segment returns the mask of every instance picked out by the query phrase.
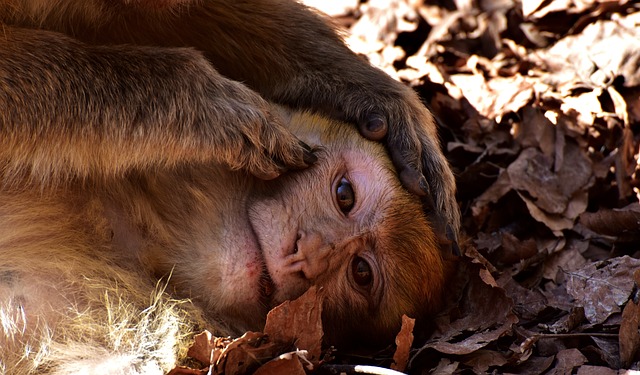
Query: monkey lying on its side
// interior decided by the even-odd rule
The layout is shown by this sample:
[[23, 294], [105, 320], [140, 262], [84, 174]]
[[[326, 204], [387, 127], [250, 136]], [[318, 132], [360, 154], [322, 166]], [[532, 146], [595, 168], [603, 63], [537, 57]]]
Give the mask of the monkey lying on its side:
[[[459, 226], [453, 176], [439, 147], [434, 121], [415, 93], [351, 53], [329, 25], [299, 2], [285, 0], [0, 0], [0, 267], [0, 373], [153, 373], [168, 369], [178, 361], [180, 341], [193, 323], [209, 325], [220, 322], [219, 333], [260, 329], [267, 309], [284, 300], [296, 297], [313, 284], [324, 286], [327, 341], [343, 345], [355, 338], [364, 341], [386, 340], [397, 328], [402, 313], [416, 316], [437, 308], [444, 275], [440, 249], [451, 245]], [[298, 138], [316, 148], [317, 163], [306, 171], [284, 172], [309, 167], [315, 157]], [[359, 138], [353, 124], [369, 139], [382, 142], [386, 148]], [[323, 115], [299, 114], [299, 110], [313, 110]], [[274, 107], [272, 103], [289, 106], [294, 112]], [[408, 194], [398, 182], [419, 196]]]
[[[323, 319], [329, 344], [383, 343], [397, 333], [402, 315], [423, 316], [438, 308], [445, 274], [442, 257], [418, 198], [404, 191], [382, 146], [360, 137], [354, 129], [318, 116], [281, 110], [291, 131], [315, 150], [318, 161], [306, 170], [291, 172], [271, 181], [261, 180], [244, 171], [232, 171], [215, 163], [189, 163], [152, 171], [134, 170], [122, 177], [106, 180], [74, 180], [64, 186], [41, 190], [28, 186], [0, 189], [0, 273], [1, 361], [8, 373], [161, 373], [175, 366], [185, 344], [180, 342], [196, 324], [222, 322], [218, 334], [261, 329], [268, 309], [286, 300], [296, 298], [312, 285], [322, 286], [325, 297]], [[159, 280], [168, 280], [166, 292], [153, 301]]]

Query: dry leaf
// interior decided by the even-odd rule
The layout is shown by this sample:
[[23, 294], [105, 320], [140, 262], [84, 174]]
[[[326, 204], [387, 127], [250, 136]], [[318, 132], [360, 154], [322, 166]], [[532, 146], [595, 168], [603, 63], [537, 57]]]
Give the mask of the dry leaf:
[[252, 375], [280, 375], [284, 374], [291, 375], [307, 375], [298, 355], [294, 352], [281, 355], [263, 365]]
[[211, 364], [212, 360], [212, 352], [216, 347], [220, 347], [210, 332], [206, 330], [194, 336], [194, 342], [188, 351], [187, 355], [192, 358], [196, 359], [206, 365]]
[[622, 312], [622, 321], [620, 324], [619, 338], [620, 352], [620, 356], [622, 364], [625, 368], [629, 368], [633, 362], [640, 347], [640, 333], [638, 330], [640, 327], [640, 295], [638, 289], [640, 285], [640, 270], [634, 271], [634, 291]]
[[321, 317], [322, 311], [322, 294], [318, 292], [314, 285], [310, 289], [297, 299], [293, 301], [286, 301], [272, 310], [268, 313], [264, 331], [267, 334], [276, 342], [288, 343], [293, 344], [295, 348], [307, 350], [309, 354], [308, 359], [315, 364], [320, 358], [323, 333]]
[[391, 369], [404, 372], [408, 363], [410, 350], [413, 342], [413, 331], [415, 324], [415, 319], [410, 318], [403, 314], [402, 319], [402, 327], [395, 340], [396, 346], [396, 350], [393, 357], [393, 362], [391, 366]]
[[473, 368], [474, 373], [479, 374], [484, 373], [488, 373], [490, 367], [495, 367], [504, 365], [508, 363], [508, 359], [501, 353], [495, 351], [485, 350], [479, 350], [464, 357], [464, 364]]
[[630, 277], [636, 269], [640, 268], [640, 260], [625, 256], [601, 262], [589, 264], [581, 269], [567, 273], [567, 290], [585, 310], [585, 315], [589, 322], [596, 324], [604, 322], [611, 314], [620, 312], [620, 308], [628, 299], [634, 285], [634, 280]]
[[514, 302], [506, 296], [505, 291], [501, 288], [488, 285], [478, 277], [479, 267], [471, 265], [465, 265], [469, 268], [465, 273], [470, 276], [459, 306], [458, 310], [462, 312], [462, 318], [449, 322], [445, 321], [437, 322], [437, 333], [430, 342], [421, 348], [420, 352], [430, 348], [446, 354], [469, 354], [483, 347], [496, 340], [510, 331], [513, 324], [517, 323], [518, 319], [512, 312]]
[[587, 358], [577, 349], [566, 349], [562, 350], [556, 354], [556, 364], [553, 369], [549, 370], [546, 374], [551, 375], [559, 375], [572, 374], [574, 369], [574, 368], [578, 367], [587, 362]]

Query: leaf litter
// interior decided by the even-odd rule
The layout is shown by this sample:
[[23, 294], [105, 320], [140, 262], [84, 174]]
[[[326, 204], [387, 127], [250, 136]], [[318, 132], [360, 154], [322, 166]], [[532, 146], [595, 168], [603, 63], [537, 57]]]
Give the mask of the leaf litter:
[[339, 366], [366, 363], [419, 374], [496, 373], [531, 374], [616, 374], [621, 370], [640, 370], [640, 161], [640, 5], [630, 1], [586, 0], [560, 1], [379, 0], [359, 1], [305, 1], [328, 14], [344, 31], [349, 46], [389, 74], [414, 88], [437, 116], [442, 144], [457, 177], [458, 199], [463, 216], [462, 256], [455, 279], [449, 284], [447, 308], [433, 319], [433, 330], [416, 331], [408, 317], [394, 344], [383, 352], [350, 354], [322, 346], [321, 293], [315, 290], [270, 312], [264, 334], [249, 332], [237, 339], [198, 336], [190, 355], [203, 364], [203, 369], [175, 369], [173, 374], [257, 374], [355, 373], [355, 368]]

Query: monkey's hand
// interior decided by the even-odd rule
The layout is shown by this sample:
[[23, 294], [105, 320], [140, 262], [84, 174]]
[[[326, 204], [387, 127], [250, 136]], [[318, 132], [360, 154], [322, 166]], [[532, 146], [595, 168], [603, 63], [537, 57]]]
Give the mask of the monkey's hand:
[[262, 97], [242, 84], [222, 77], [200, 53], [191, 49], [130, 46], [89, 46], [61, 34], [51, 32], [5, 27], [0, 41], [0, 175], [5, 179], [26, 174], [36, 181], [47, 181], [89, 176], [98, 177], [113, 175], [131, 170], [173, 166], [193, 162], [220, 162], [232, 168], [245, 170], [261, 178], [275, 178], [286, 170], [303, 168], [314, 162], [315, 156], [283, 124], [283, 118]]
[[348, 122], [358, 124], [362, 134], [367, 138], [385, 142], [404, 186], [414, 193], [422, 196], [434, 219], [443, 223], [442, 233], [448, 231], [456, 234], [459, 226], [459, 210], [456, 203], [454, 178], [440, 148], [435, 125], [431, 115], [413, 91], [372, 66], [349, 50], [334, 30], [321, 18], [297, 2], [268, 0], [247, 2], [214, 0], [202, 3], [202, 11], [212, 18], [184, 17], [183, 29], [206, 30], [215, 24], [215, 38], [191, 40], [214, 64], [227, 77], [246, 83], [268, 100], [298, 108], [305, 108], [321, 112]]
[[387, 76], [381, 72], [372, 70], [369, 74], [379, 76], [375, 85], [366, 84], [358, 85], [361, 91], [343, 104], [342, 108], [346, 117], [357, 123], [361, 134], [366, 138], [384, 143], [398, 172], [400, 180], [407, 189], [421, 197], [425, 209], [429, 213], [436, 233], [443, 235], [442, 242], [453, 241], [454, 247], [459, 227], [459, 210], [455, 197], [455, 180], [447, 161], [440, 148], [436, 126], [432, 114], [422, 103], [413, 90]]
[[[284, 124], [285, 119], [281, 115], [279, 108], [261, 98], [258, 94], [241, 84], [218, 75], [215, 71], [211, 70], [207, 75], [211, 79], [209, 86], [215, 87], [208, 96], [209, 100], [202, 112], [214, 112], [215, 124], [205, 130], [203, 135], [197, 138], [207, 139], [212, 143], [208, 146], [214, 151], [214, 157], [222, 161], [233, 169], [245, 170], [262, 179], [274, 179], [287, 170], [303, 169], [314, 163], [317, 159], [308, 145], [297, 139]], [[193, 80], [198, 81], [197, 75]]]

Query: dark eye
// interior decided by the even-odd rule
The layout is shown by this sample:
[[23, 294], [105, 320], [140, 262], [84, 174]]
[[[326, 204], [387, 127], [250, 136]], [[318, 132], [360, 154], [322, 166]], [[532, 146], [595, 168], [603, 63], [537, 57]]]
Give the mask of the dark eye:
[[355, 195], [352, 187], [350, 183], [347, 179], [343, 177], [340, 181], [336, 189], [336, 199], [339, 207], [342, 212], [346, 214], [350, 212], [354, 205], [355, 199]]
[[364, 259], [360, 257], [355, 257], [352, 262], [352, 273], [354, 281], [360, 286], [365, 287], [369, 286], [371, 284], [373, 277], [371, 267], [368, 262]]

